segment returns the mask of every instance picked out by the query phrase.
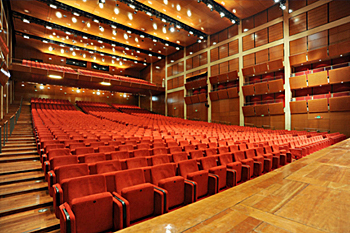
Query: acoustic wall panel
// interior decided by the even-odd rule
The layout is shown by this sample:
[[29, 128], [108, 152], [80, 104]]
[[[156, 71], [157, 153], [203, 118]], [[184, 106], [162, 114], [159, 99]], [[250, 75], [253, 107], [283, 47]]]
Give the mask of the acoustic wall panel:
[[244, 116], [255, 116], [255, 112], [254, 108], [255, 110], [254, 106], [243, 106], [242, 108]]
[[302, 76], [290, 77], [289, 80], [290, 84], [290, 88], [293, 90], [294, 89], [298, 89], [307, 87], [306, 82], [306, 75], [300, 75]]
[[211, 101], [215, 101], [219, 99], [218, 94], [218, 92], [216, 91], [212, 92], [209, 93], [209, 94]]
[[219, 90], [218, 93], [219, 99], [228, 99], [228, 94], [226, 89], [224, 90]]
[[260, 95], [265, 94], [269, 91], [268, 90], [267, 82], [261, 82], [263, 83], [258, 83], [254, 84], [255, 88], [255, 94]]
[[296, 101], [290, 102], [290, 110], [292, 114], [305, 113], [307, 113], [307, 105], [305, 100], [301, 101]]
[[308, 75], [308, 86], [311, 87], [323, 85], [327, 85], [328, 83], [327, 75], [327, 71], [322, 71], [324, 72], [319, 72], [311, 74]]
[[242, 87], [243, 95], [246, 96], [252, 96], [254, 93], [255, 95], [254, 86], [255, 85], [246, 85]]
[[279, 115], [284, 114], [284, 108], [283, 103], [271, 103], [273, 104], [268, 104], [269, 111], [270, 115]]
[[350, 111], [350, 96], [346, 96], [342, 97], [337, 97], [329, 98], [330, 111], [332, 112], [345, 111]]
[[330, 84], [340, 83], [345, 82], [350, 82], [350, 67], [345, 67], [336, 69], [332, 70], [329, 70], [329, 78]]
[[269, 93], [274, 93], [279, 92], [284, 90], [283, 85], [283, 81], [282, 79], [278, 79], [276, 80], [268, 81]]
[[311, 113], [324, 112], [328, 112], [328, 103], [326, 98], [322, 99], [319, 99], [309, 100], [308, 103], [309, 112]]
[[229, 99], [230, 98], [237, 98], [238, 96], [238, 91], [237, 87], [233, 87], [235, 88], [231, 88], [227, 89]]
[[261, 116], [264, 115], [264, 116], [269, 114], [269, 106], [268, 104], [265, 104], [261, 105], [255, 105], [255, 111], [257, 116]]

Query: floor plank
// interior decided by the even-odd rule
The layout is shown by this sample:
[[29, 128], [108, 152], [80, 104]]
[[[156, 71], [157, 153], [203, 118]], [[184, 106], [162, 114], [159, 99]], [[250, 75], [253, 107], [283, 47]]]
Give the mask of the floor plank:
[[31, 191], [42, 190], [46, 190], [48, 186], [47, 181], [46, 183], [43, 179], [41, 180], [36, 180], [20, 182], [20, 183], [9, 184], [1, 186], [0, 191], [0, 197], [2, 196], [18, 194], [27, 192]]
[[42, 168], [40, 161], [22, 161], [24, 162], [8, 163], [0, 163], [0, 175], [14, 173], [28, 171], [41, 170]]
[[41, 171], [32, 171], [33, 172], [14, 173], [16, 174], [4, 175], [0, 176], [0, 185], [5, 184], [19, 182], [36, 179], [37, 180], [44, 179], [44, 173]]

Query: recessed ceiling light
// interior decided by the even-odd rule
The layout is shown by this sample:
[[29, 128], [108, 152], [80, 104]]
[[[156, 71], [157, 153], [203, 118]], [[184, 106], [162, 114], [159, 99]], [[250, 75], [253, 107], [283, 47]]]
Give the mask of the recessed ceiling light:
[[25, 23], [30, 23], [30, 21], [26, 19], [21, 20]]
[[177, 11], [180, 11], [181, 9], [181, 7], [178, 3], [176, 7]]
[[50, 45], [48, 49], [50, 50], [48, 51], [50, 51], [54, 50], [53, 49]]
[[113, 35], [117, 35], [117, 31], [115, 30], [113, 30], [112, 33]]
[[48, 26], [46, 26], [46, 28], [52, 30], [52, 27]]
[[104, 30], [105, 29], [101, 26], [99, 26], [99, 29], [102, 33]]
[[155, 23], [153, 23], [153, 26], [154, 30], [157, 30], [157, 24]]
[[103, 3], [100, 3], [98, 4], [101, 9], [103, 9], [104, 5]]
[[236, 9], [233, 9], [232, 12], [235, 13], [236, 13]]
[[77, 19], [74, 17], [72, 17], [72, 21], [73, 23], [77, 23]]
[[58, 18], [62, 18], [62, 13], [58, 11], [56, 13], [56, 17]]
[[138, 43], [139, 41], [138, 37], [135, 37], [135, 42]]
[[114, 9], [114, 13], [117, 14], [119, 14], [120, 11], [119, 10], [116, 6]]
[[129, 20], [133, 20], [133, 14], [129, 12], [128, 15]]
[[62, 49], [59, 51], [63, 54], [64, 53], [64, 49]]
[[91, 26], [90, 22], [87, 22], [87, 27], [90, 28]]
[[162, 27], [164, 28], [162, 30], [165, 35], [167, 32], [166, 27]]
[[124, 39], [127, 40], [128, 38], [128, 36], [125, 32], [124, 34]]
[[24, 10], [25, 13], [29, 13], [29, 10], [25, 9]]
[[76, 54], [73, 50], [72, 55], [75, 56], [76, 56]]
[[164, 4], [167, 5], [168, 5], [168, 0], [163, 0]]
[[190, 10], [188, 10], [187, 13], [188, 17], [191, 17], [192, 14]]
[[52, 4], [48, 5], [52, 8], [57, 9], [57, 6]]

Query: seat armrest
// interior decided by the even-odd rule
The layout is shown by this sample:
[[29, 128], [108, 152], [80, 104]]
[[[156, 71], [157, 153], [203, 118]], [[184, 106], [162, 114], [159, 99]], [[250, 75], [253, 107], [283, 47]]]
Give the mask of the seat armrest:
[[196, 201], [197, 201], [196, 195], [197, 189], [197, 183], [194, 181], [189, 180], [185, 180], [185, 205], [192, 203]]
[[50, 196], [53, 196], [53, 191], [52, 187], [55, 183], [56, 185], [56, 176], [53, 170], [52, 170], [48, 172], [47, 175], [47, 179], [49, 192]]
[[75, 233], [76, 231], [76, 221], [75, 216], [69, 205], [66, 203], [65, 203], [59, 206], [60, 231], [62, 233]]
[[219, 187], [219, 176], [214, 174], [210, 174], [212, 173], [208, 174], [208, 191], [209, 195], [214, 195], [212, 194], [218, 193]]
[[155, 193], [155, 197], [154, 195], [155, 201], [155, 215], [160, 215], [168, 212], [168, 194], [167, 190], [164, 189], [160, 187], [154, 185]]
[[242, 178], [241, 177], [242, 181], [245, 181], [250, 180], [250, 168], [251, 170], [250, 166], [246, 165], [243, 165], [242, 163], [242, 176], [241, 174]]
[[117, 193], [115, 192], [112, 193], [113, 199], [113, 209], [114, 217], [113, 221], [114, 225], [114, 230], [119, 230], [128, 227], [130, 224], [130, 206], [128, 201]]
[[227, 169], [226, 174], [226, 186], [228, 187], [232, 187], [237, 185], [236, 178], [236, 170], [231, 169]]
[[59, 218], [59, 207], [62, 203], [63, 205], [63, 192], [62, 188], [60, 184], [55, 184], [52, 186], [53, 190], [53, 205], [55, 212], [57, 218]]
[[45, 161], [44, 163], [43, 161], [42, 168], [44, 172], [44, 174], [48, 174], [47, 173], [50, 169], [50, 162], [49, 161]]

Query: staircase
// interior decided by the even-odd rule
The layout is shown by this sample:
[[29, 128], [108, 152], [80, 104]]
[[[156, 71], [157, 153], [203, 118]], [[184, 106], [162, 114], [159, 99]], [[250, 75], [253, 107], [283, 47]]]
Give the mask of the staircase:
[[0, 155], [0, 232], [59, 232], [59, 220], [55, 217], [52, 205], [52, 197], [49, 196], [47, 189], [47, 182], [45, 181], [44, 174], [41, 168], [40, 158], [36, 146], [35, 138], [33, 132], [30, 109], [30, 105], [23, 105], [20, 116], [12, 134], [9, 138]]

